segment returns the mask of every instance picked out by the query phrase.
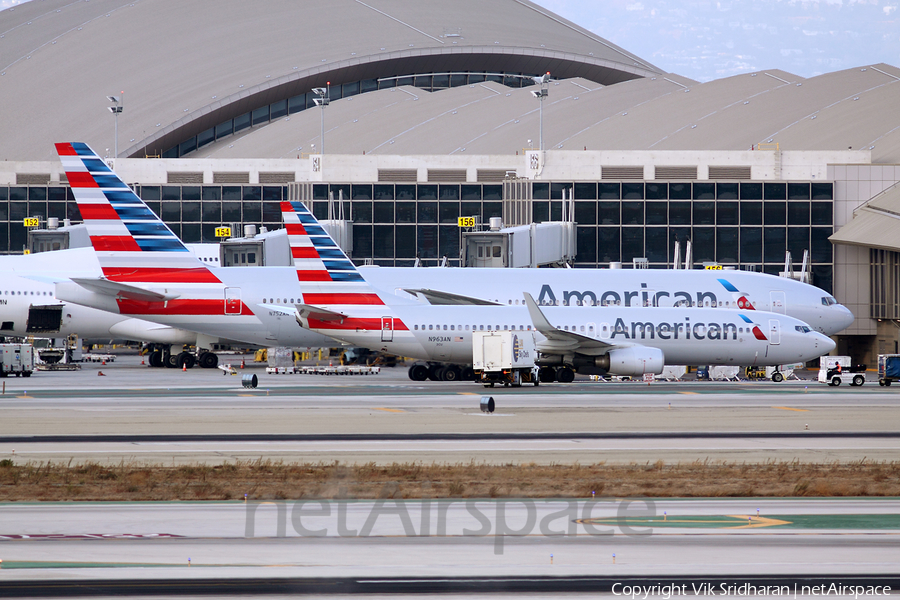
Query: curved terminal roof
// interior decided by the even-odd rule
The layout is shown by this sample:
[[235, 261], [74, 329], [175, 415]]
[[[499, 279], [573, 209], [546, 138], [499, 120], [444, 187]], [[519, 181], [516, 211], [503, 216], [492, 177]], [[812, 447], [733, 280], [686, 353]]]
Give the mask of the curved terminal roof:
[[120, 156], [158, 154], [236, 117], [327, 84], [337, 85], [419, 73], [465, 72], [539, 74], [549, 71], [561, 78], [579, 77], [599, 86], [660, 74], [659, 69], [594, 34], [525, 0], [421, 0], [413, 3], [403, 0], [268, 0], [259, 3], [242, 0], [35, 0], [0, 12], [0, 108], [5, 116], [4, 135], [0, 137], [0, 158], [11, 160], [51, 160], [54, 141], [76, 139], [110, 150], [115, 144], [114, 123], [106, 96], [124, 94], [124, 111], [118, 118]]
[[[554, 81], [544, 102], [543, 131], [545, 149], [609, 150], [747, 150], [761, 143], [778, 143], [780, 150], [870, 150], [873, 163], [900, 163], [900, 73], [900, 69], [883, 64], [835, 72], [807, 79], [776, 70], [742, 75], [701, 84], [672, 75], [638, 79], [606, 87], [581, 78]], [[326, 152], [343, 154], [512, 154], [526, 147], [538, 147], [540, 106], [528, 89], [511, 89], [495, 83], [486, 82], [432, 93], [409, 87], [379, 91], [333, 102], [325, 110]], [[220, 158], [287, 157], [310, 151], [313, 144], [320, 148], [321, 110], [304, 111], [201, 148], [195, 155]]]

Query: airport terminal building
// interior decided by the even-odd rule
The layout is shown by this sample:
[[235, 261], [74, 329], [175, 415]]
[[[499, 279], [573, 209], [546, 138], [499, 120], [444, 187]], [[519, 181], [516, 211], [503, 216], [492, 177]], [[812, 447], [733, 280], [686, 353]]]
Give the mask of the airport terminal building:
[[[186, 242], [215, 241], [219, 226], [281, 228], [280, 201], [306, 201], [319, 218], [344, 220], [354, 261], [399, 266], [467, 263], [466, 237], [499, 216], [505, 228], [553, 221], [565, 233], [559, 260], [580, 268], [672, 266], [675, 243], [691, 243], [695, 268], [705, 263], [779, 274], [789, 251], [796, 271], [806, 250], [811, 280], [850, 308], [858, 319], [839, 336], [838, 353], [872, 365], [875, 353], [897, 352], [900, 339], [900, 239], [893, 225], [900, 208], [900, 68], [873, 64], [807, 79], [777, 70], [750, 73], [702, 84], [662, 70], [582, 28], [524, 0], [410, 4], [397, 0], [369, 3], [340, 0], [314, 8], [283, 0], [257, 5], [227, 0], [212, 10], [198, 0], [129, 3], [113, 0], [71, 4], [47, 0], [0, 12], [2, 107], [12, 119], [0, 143], [0, 252], [22, 252], [27, 242], [26, 218], [81, 220], [52, 147], [56, 141], [85, 141], [102, 154]], [[475, 217], [476, 228], [461, 227], [460, 217]]]

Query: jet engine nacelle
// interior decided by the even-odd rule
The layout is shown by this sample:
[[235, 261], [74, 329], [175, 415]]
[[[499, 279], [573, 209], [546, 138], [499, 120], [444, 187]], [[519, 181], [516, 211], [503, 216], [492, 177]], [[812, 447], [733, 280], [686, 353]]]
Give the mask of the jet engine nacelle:
[[648, 373], [658, 374], [663, 372], [664, 364], [664, 354], [659, 348], [642, 347], [633, 347], [613, 349], [608, 354], [595, 358], [595, 365], [606, 370], [610, 374], [617, 375], [638, 376]]

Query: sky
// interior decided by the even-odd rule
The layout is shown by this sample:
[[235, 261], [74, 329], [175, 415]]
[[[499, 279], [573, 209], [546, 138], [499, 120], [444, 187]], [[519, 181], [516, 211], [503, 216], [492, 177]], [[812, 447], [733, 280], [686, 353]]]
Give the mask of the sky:
[[538, 4], [589, 30], [664, 70], [702, 82], [764, 69], [779, 69], [804, 77], [861, 66], [882, 63], [900, 66], [900, 0], [541, 0], [533, 0]]
[[[702, 82], [764, 69], [779, 69], [804, 77], [883, 62], [900, 67], [900, 0], [534, 0], [541, 5], [664, 70]], [[0, 10], [19, 4], [24, 0], [0, 0]]]

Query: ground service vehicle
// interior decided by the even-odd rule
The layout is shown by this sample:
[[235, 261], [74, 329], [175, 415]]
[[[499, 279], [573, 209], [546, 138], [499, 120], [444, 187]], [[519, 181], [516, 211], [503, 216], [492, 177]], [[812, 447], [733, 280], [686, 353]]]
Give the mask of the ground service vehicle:
[[820, 359], [820, 367], [817, 380], [821, 383], [826, 383], [830, 386], [838, 386], [842, 383], [847, 383], [852, 386], [862, 386], [865, 382], [865, 365], [851, 366], [851, 357], [847, 356], [822, 356]]
[[890, 386], [893, 380], [900, 380], [900, 354], [883, 354], [878, 356], [878, 381], [880, 386]]
[[497, 383], [517, 387], [521, 386], [523, 382], [539, 385], [538, 370], [535, 364], [536, 354], [533, 331], [520, 331], [502, 330], [498, 331], [473, 332], [473, 368], [476, 374], [476, 379], [482, 382], [485, 387], [493, 387]]
[[34, 369], [34, 356], [32, 344], [18, 344], [10, 343], [8, 344], [0, 344], [0, 377], [6, 377], [10, 375], [29, 377]]

